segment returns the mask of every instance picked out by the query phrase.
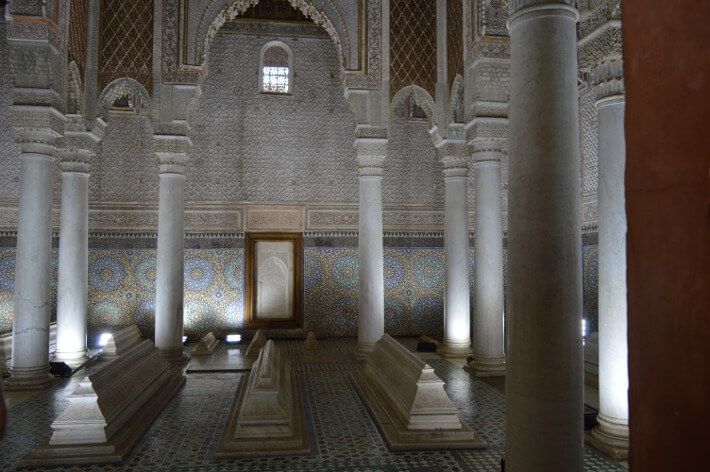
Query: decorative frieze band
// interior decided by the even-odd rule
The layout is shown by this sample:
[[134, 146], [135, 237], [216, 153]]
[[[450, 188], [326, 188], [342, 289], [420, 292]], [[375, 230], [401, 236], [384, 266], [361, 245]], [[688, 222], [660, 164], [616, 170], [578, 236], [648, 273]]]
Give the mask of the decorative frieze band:
[[250, 206], [246, 208], [246, 231], [303, 231], [305, 226], [304, 222], [305, 218], [304, 212], [305, 208], [300, 206], [289, 207], [277, 206]]

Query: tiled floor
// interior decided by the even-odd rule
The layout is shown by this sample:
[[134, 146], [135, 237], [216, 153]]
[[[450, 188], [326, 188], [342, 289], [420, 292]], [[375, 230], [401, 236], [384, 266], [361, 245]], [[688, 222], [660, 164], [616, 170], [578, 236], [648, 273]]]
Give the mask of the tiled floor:
[[[306, 357], [293, 361], [293, 371], [300, 375], [312, 434], [317, 444], [316, 453], [310, 456], [276, 457], [242, 460], [215, 460], [214, 453], [229, 412], [237, 386], [243, 374], [238, 372], [189, 373], [185, 388], [171, 401], [122, 466], [89, 466], [46, 469], [56, 471], [107, 471], [128, 470], [132, 472], [165, 471], [227, 472], [234, 471], [375, 472], [500, 471], [500, 456], [504, 446], [504, 394], [444, 359], [426, 359], [446, 382], [446, 391], [461, 410], [462, 419], [484, 437], [489, 443], [488, 450], [389, 453], [367, 411], [348, 379], [348, 374], [359, 368], [359, 362], [347, 357], [356, 347], [354, 339], [321, 340], [321, 357]], [[14, 471], [17, 460], [50, 436], [50, 423], [68, 404], [66, 397], [78, 383], [78, 379], [56, 380], [52, 388], [21, 400], [9, 409], [9, 421], [7, 435], [0, 443], [0, 471]], [[586, 471], [625, 471], [622, 466], [589, 447], [585, 451]], [[284, 356], [297, 358], [304, 354], [301, 341], [278, 341]], [[405, 339], [401, 343], [413, 350], [416, 341]]]

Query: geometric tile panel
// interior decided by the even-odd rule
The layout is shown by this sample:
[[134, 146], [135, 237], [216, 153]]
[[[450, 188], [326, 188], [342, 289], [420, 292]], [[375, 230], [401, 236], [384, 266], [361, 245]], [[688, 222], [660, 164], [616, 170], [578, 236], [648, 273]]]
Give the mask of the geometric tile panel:
[[[90, 345], [94, 344], [98, 333], [136, 323], [145, 337], [154, 337], [156, 250], [89, 250], [88, 336]], [[385, 331], [395, 336], [428, 335], [441, 338], [443, 327], [444, 267], [444, 248], [385, 248], [384, 253]], [[244, 298], [244, 249], [185, 250], [184, 267], [184, 335], [196, 340], [212, 330], [218, 337], [243, 328]], [[308, 247], [303, 249], [303, 286], [304, 330], [314, 332], [319, 337], [344, 337], [357, 335], [358, 303], [358, 248], [318, 248]], [[583, 246], [583, 271], [584, 316], [587, 320], [589, 332], [596, 330], [598, 295], [598, 247]], [[14, 310], [13, 299], [15, 248], [0, 249], [0, 334], [11, 331]], [[474, 249], [469, 248], [469, 283], [471, 314], [474, 307]], [[52, 320], [56, 319], [57, 254], [54, 250], [52, 284]], [[507, 300], [507, 249], [503, 251], [505, 295]]]
[[[426, 334], [437, 336], [441, 334], [443, 323], [444, 253], [442, 248], [384, 249], [385, 331], [393, 335], [405, 335]], [[317, 336], [355, 336], [357, 332], [358, 292], [358, 250], [353, 248], [305, 248], [304, 253], [304, 302], [306, 309], [306, 329], [314, 331]]]
[[[94, 339], [96, 334], [104, 330], [134, 324], [138, 325], [143, 335], [152, 337], [154, 332], [156, 265], [156, 250], [93, 250], [89, 256], [89, 340]], [[198, 338], [213, 330], [218, 337], [230, 329], [241, 328], [243, 324], [243, 249], [220, 250], [186, 250], [184, 260], [184, 334], [191, 338]]]

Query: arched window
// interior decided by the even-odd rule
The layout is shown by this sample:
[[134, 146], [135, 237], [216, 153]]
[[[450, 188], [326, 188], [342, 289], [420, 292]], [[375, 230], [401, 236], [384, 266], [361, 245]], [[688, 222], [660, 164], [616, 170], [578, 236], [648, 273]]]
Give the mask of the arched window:
[[271, 41], [262, 47], [260, 58], [259, 83], [260, 92], [288, 94], [292, 92], [293, 86], [293, 81], [292, 52], [284, 43], [277, 41]]

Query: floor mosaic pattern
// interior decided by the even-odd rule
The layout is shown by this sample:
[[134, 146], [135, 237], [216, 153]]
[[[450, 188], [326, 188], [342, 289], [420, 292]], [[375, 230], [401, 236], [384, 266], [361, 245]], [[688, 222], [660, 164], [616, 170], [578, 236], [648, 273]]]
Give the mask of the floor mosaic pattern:
[[[426, 359], [447, 383], [446, 390], [460, 409], [463, 420], [484, 436], [489, 443], [488, 450], [466, 451], [437, 451], [394, 453], [388, 451], [365, 407], [348, 379], [348, 374], [360, 368], [361, 363], [344, 354], [351, 354], [357, 344], [353, 339], [320, 340], [323, 347], [321, 354], [340, 354], [339, 360], [319, 360], [315, 358], [305, 358], [292, 364], [292, 371], [301, 377], [301, 383], [310, 413], [309, 425], [317, 442], [317, 454], [308, 456], [259, 458], [244, 460], [215, 460], [214, 453], [229, 412], [238, 384], [242, 378], [241, 373], [210, 373], [188, 374], [187, 383], [161, 414], [122, 466], [89, 466], [46, 469], [54, 472], [87, 471], [176, 472], [279, 471], [316, 472], [334, 471], [339, 472], [461, 472], [466, 471], [491, 472], [500, 470], [500, 457], [504, 443], [504, 397], [499, 391], [443, 359]], [[14, 471], [18, 459], [49, 437], [51, 421], [68, 405], [67, 396], [78, 383], [79, 378], [55, 380], [51, 389], [36, 394], [10, 408], [7, 436], [0, 442], [0, 472]], [[621, 465], [588, 447], [585, 453], [586, 470], [592, 472], [625, 471]], [[303, 341], [276, 341], [288, 357], [303, 354]], [[416, 341], [409, 339], [402, 342], [411, 349]]]

